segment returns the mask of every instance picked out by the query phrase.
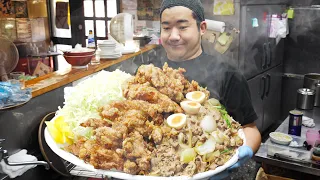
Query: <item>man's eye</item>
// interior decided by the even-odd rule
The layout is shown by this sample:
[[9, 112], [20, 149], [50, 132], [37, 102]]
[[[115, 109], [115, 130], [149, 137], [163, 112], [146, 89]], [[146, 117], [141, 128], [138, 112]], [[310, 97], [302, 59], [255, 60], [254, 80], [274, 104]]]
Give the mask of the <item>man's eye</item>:
[[163, 27], [163, 30], [169, 30], [171, 28], [167, 27]]
[[186, 26], [180, 26], [179, 29], [182, 30], [186, 29], [188, 27]]

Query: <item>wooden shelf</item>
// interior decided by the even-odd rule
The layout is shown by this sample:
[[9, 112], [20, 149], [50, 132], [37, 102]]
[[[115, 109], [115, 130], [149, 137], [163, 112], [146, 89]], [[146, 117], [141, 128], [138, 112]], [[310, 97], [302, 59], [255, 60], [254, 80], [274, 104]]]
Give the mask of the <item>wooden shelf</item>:
[[73, 69], [71, 68], [63, 70], [56, 71], [40, 77], [27, 81], [26, 82], [26, 87], [28, 88], [32, 88], [32, 96], [35, 97], [65, 85], [75, 81], [104, 69], [133, 57], [153, 49], [157, 47], [159, 45], [147, 45], [138, 52], [130, 54], [124, 55], [120, 58], [113, 60], [101, 60], [99, 65], [91, 65], [89, 64], [87, 69]]

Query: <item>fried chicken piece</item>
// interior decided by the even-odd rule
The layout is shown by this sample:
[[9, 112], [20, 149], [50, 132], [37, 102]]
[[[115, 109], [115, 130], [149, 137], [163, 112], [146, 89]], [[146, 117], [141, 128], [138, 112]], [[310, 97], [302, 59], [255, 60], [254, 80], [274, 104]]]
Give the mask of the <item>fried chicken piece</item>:
[[154, 87], [162, 87], [166, 85], [166, 82], [167, 78], [163, 72], [162, 69], [159, 68], [154, 66], [153, 64], [148, 64], [150, 65], [141, 65], [138, 69], [134, 79], [134, 81], [140, 84], [143, 84], [147, 82], [152, 83], [150, 84]]
[[124, 167], [123, 170], [124, 172], [129, 174], [133, 174], [133, 175], [138, 173], [138, 169], [139, 171], [137, 164], [135, 162], [128, 160], [124, 163]]
[[107, 121], [102, 119], [97, 119], [91, 118], [86, 121], [80, 124], [81, 126], [86, 127], [93, 127], [91, 128], [96, 129], [100, 127], [108, 127], [112, 125]]
[[140, 100], [127, 100], [123, 101], [116, 101], [105, 106], [99, 109], [100, 111], [100, 116], [104, 118], [106, 118], [112, 121], [122, 121], [121, 117], [129, 110], [138, 110], [143, 112], [149, 116], [150, 116], [153, 121], [157, 124], [159, 124], [159, 125], [163, 123], [163, 116], [160, 114], [163, 113], [163, 109], [158, 105], [156, 104], [152, 104], [148, 102]]
[[168, 67], [168, 63], [165, 63], [162, 69], [156, 67], [152, 64], [148, 65], [143, 65], [139, 67], [134, 79], [129, 81], [128, 84], [141, 84], [148, 83], [155, 88], [161, 93], [168, 96], [172, 100], [178, 103], [180, 103], [188, 92], [197, 91], [201, 91], [205, 93], [207, 98], [209, 98], [210, 94], [205, 88], [200, 87], [196, 81], [192, 81], [191, 83], [187, 80], [183, 74], [187, 71], [182, 68], [175, 69]]
[[141, 84], [148, 82], [160, 92], [166, 95], [171, 99], [177, 102], [181, 102], [184, 98], [183, 92], [184, 86], [180, 80], [169, 76], [165, 74], [165, 72], [161, 69], [157, 67], [156, 67], [152, 64], [148, 65], [141, 65], [138, 69], [135, 78], [135, 82]]
[[77, 156], [79, 156], [80, 150], [81, 148], [87, 140], [86, 138], [82, 137], [78, 139], [76, 140], [78, 141], [76, 141], [71, 145], [65, 147], [64, 149], [69, 152]]
[[139, 174], [146, 174], [146, 172], [149, 172], [151, 167], [151, 162], [150, 164], [151, 157], [149, 156], [151, 155], [147, 156], [136, 159], [136, 162], [138, 166], [140, 171]]
[[97, 143], [104, 147], [104, 148], [111, 149], [115, 149], [121, 147], [122, 144], [123, 134], [119, 132], [115, 129], [110, 127], [101, 127], [97, 129], [96, 129], [94, 133], [95, 134]]
[[123, 148], [125, 151], [125, 157], [132, 160], [136, 160], [137, 164], [139, 168], [139, 171], [149, 171], [150, 167], [151, 153], [148, 149], [148, 145], [147, 144], [144, 140], [142, 135], [141, 135], [136, 131], [134, 132], [129, 134], [129, 135], [123, 142]]
[[128, 110], [122, 117], [121, 123], [128, 128], [129, 133], [134, 131], [138, 131], [142, 136], [146, 137], [150, 135], [152, 131], [153, 130], [145, 126], [147, 125], [145, 124], [148, 119], [148, 116], [143, 111], [137, 110]]
[[[112, 147], [119, 146], [121, 145], [121, 141], [116, 141], [118, 140], [120, 135], [117, 136], [117, 134], [121, 134], [109, 127], [101, 127], [95, 130], [96, 138], [97, 139], [91, 139], [87, 140], [79, 146], [79, 158], [91, 164], [97, 169], [108, 169], [106, 170], [113, 169], [122, 170], [123, 168], [124, 159], [122, 154], [116, 153], [118, 152], [107, 148]], [[74, 144], [78, 144], [78, 141], [77, 143]]]
[[133, 159], [134, 159], [146, 156], [150, 156], [151, 152], [147, 150], [147, 143], [144, 141], [143, 136], [136, 131], [131, 133], [130, 133], [127, 138], [123, 141], [123, 149], [125, 150], [125, 154], [126, 158]]
[[97, 149], [98, 145], [95, 140], [91, 139], [90, 139], [86, 141], [85, 142], [79, 149], [79, 158], [82, 159], [86, 162], [90, 162], [92, 152], [93, 152]]
[[105, 149], [104, 147], [100, 146], [99, 147], [99, 148], [94, 151], [91, 152], [90, 164], [91, 164], [97, 169], [108, 169], [106, 170], [115, 169], [121, 171], [123, 170], [124, 160], [124, 158], [122, 157], [114, 151], [113, 150]]
[[168, 113], [172, 112], [176, 113], [180, 113], [183, 112], [182, 108], [175, 102], [171, 100], [168, 96], [163, 94], [159, 92], [156, 88], [149, 86], [149, 82], [144, 84], [131, 84], [125, 89], [123, 94], [127, 99], [132, 100], [141, 100], [146, 101], [153, 104], [157, 104], [162, 108], [164, 112]]
[[118, 132], [119, 136], [122, 139], [126, 138], [127, 135], [129, 131], [127, 126], [124, 126], [122, 122], [114, 122], [112, 126], [112, 130], [113, 129]]
[[[170, 67], [169, 68], [167, 63], [165, 63], [163, 67], [163, 72], [171, 79], [175, 79], [181, 82], [184, 87], [183, 89], [183, 93], [185, 96], [188, 92], [197, 91], [201, 91], [205, 93], [206, 94], [206, 98], [208, 99], [210, 95], [210, 92], [204, 88], [201, 87], [196, 81], [192, 80], [191, 83], [187, 80], [183, 74], [184, 73], [187, 71], [183, 68], [174, 69]], [[162, 93], [166, 94], [165, 92]], [[162, 92], [161, 90], [160, 92]]]
[[113, 108], [113, 103], [111, 103], [99, 108], [98, 111], [100, 112], [100, 116], [107, 119], [111, 120], [115, 120], [122, 115], [121, 111], [118, 108], [114, 107]]

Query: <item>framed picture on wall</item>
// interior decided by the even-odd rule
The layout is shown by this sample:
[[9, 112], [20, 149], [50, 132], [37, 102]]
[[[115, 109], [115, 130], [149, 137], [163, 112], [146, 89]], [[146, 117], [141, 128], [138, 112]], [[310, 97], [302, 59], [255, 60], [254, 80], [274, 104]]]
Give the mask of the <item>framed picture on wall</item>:
[[0, 0], [0, 18], [13, 18], [15, 17], [14, 10], [14, 6], [12, 1], [10, 0]]
[[27, 1], [14, 1], [15, 12], [16, 14], [16, 18], [28, 18], [28, 12], [27, 5]]

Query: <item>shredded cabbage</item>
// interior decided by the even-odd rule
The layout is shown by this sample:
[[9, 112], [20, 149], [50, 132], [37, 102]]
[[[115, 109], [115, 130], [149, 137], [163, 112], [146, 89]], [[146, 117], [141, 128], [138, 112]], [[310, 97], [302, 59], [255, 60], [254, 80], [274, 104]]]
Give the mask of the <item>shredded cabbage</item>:
[[66, 87], [64, 90], [64, 97], [65, 101], [63, 107], [58, 107], [59, 110], [57, 111], [56, 115], [63, 116], [66, 122], [67, 122], [75, 136], [83, 136], [89, 138], [92, 136], [92, 128], [87, 128], [81, 127], [80, 124], [84, 122], [90, 118], [100, 118], [98, 111], [98, 108], [114, 101], [119, 100], [125, 100], [122, 94], [122, 90], [121, 85], [125, 81], [132, 76], [126, 73], [119, 70], [116, 70], [112, 72], [106, 71], [102, 71], [91, 77], [84, 80], [75, 86], [73, 87]]

